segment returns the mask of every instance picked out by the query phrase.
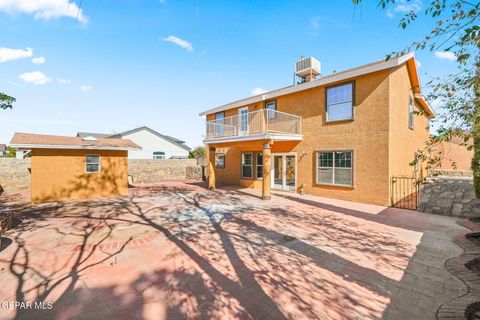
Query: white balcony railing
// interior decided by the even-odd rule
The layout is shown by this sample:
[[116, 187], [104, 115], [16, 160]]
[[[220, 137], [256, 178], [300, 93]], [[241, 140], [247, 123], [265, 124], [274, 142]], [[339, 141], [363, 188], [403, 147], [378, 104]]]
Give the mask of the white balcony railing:
[[260, 134], [274, 134], [297, 135], [301, 135], [302, 117], [270, 109], [265, 109], [246, 113], [220, 119], [212, 120], [206, 122], [206, 139], [246, 136]]

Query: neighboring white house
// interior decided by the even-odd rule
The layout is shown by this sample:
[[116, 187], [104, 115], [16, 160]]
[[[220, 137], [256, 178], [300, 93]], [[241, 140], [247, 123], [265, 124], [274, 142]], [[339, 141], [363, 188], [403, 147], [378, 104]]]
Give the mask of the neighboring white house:
[[130, 140], [142, 147], [142, 150], [129, 150], [128, 159], [177, 159], [188, 158], [189, 152], [191, 149], [186, 145], [184, 141], [165, 135], [163, 135], [145, 126], [143, 126], [138, 128], [120, 133], [114, 134], [91, 133], [85, 132], [78, 132], [77, 136], [82, 138], [90, 136], [95, 137], [121, 138]]

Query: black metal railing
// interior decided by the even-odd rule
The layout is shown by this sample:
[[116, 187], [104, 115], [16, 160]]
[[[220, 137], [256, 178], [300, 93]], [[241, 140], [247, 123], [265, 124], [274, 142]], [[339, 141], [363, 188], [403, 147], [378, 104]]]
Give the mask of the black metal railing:
[[392, 206], [396, 208], [400, 208], [413, 210], [417, 210], [418, 206], [419, 192], [419, 186], [416, 179], [413, 177], [392, 177], [391, 184], [391, 188]]

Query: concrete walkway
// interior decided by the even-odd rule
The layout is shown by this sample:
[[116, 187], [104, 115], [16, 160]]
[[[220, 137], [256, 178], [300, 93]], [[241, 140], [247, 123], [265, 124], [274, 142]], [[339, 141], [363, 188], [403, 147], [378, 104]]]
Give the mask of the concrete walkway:
[[17, 227], [6, 235], [11, 240], [0, 253], [0, 301], [42, 301], [44, 308], [0, 308], [0, 318], [53, 319], [353, 319], [434, 319], [437, 309], [441, 304], [467, 292], [463, 283], [449, 274], [443, 266], [445, 260], [462, 252], [450, 239], [465, 229], [457, 224], [455, 219], [410, 211], [287, 193], [275, 193], [271, 201], [260, 201], [255, 191], [233, 188], [211, 191], [194, 182], [170, 182], [132, 188], [128, 197], [54, 203], [32, 206], [11, 195], [0, 198], [3, 208], [16, 211]]

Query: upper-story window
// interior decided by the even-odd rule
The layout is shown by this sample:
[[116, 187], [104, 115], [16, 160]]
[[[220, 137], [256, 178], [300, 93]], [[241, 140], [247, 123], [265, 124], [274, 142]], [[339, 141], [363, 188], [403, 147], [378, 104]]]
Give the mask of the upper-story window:
[[353, 94], [354, 82], [344, 84], [327, 88], [326, 91], [326, 121], [332, 121], [353, 120]]
[[[265, 107], [265, 108], [267, 111], [267, 115], [268, 119], [272, 119], [275, 118], [276, 113], [275, 112], [276, 108], [277, 110], [276, 101], [274, 100], [272, 101], [270, 101], [266, 102]], [[269, 111], [272, 110], [274, 111]]]
[[409, 111], [408, 118], [408, 125], [410, 129], [414, 129], [414, 102], [412, 97], [411, 96], [409, 100], [409, 104], [408, 113]]
[[165, 155], [165, 153], [161, 151], [155, 151], [157, 152], [153, 152], [153, 159], [158, 160], [162, 160], [166, 158]]
[[222, 136], [224, 133], [225, 123], [225, 114], [224, 112], [220, 112], [215, 114], [215, 134], [218, 136]]

